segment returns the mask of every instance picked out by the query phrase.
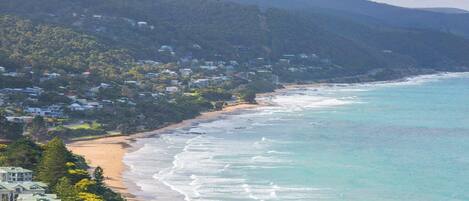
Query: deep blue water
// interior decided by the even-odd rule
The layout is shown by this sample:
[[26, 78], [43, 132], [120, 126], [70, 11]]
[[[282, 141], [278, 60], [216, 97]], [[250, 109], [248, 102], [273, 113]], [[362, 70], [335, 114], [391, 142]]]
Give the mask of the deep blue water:
[[[426, 76], [410, 79], [404, 82], [351, 85], [336, 85], [290, 90], [268, 99], [275, 105], [262, 107], [234, 115], [227, 115], [224, 119], [200, 124], [188, 129], [181, 129], [157, 138], [140, 140], [135, 144], [140, 149], [125, 156], [125, 163], [131, 167], [125, 174], [126, 179], [136, 184], [140, 189], [134, 189], [135, 193], [144, 200], [204, 200], [237, 201], [259, 200], [300, 201], [320, 200], [341, 201], [444, 201], [469, 200], [469, 75], [444, 75], [440, 76]], [[200, 132], [204, 135], [192, 135], [187, 132]]]

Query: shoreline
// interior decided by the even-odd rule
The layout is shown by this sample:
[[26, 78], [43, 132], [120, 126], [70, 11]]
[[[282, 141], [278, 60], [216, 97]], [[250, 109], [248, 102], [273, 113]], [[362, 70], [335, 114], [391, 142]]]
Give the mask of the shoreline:
[[181, 122], [171, 124], [162, 128], [151, 131], [129, 135], [109, 136], [98, 138], [78, 140], [67, 143], [67, 148], [75, 154], [83, 156], [92, 169], [100, 166], [104, 171], [106, 185], [110, 188], [121, 194], [127, 201], [140, 201], [129, 190], [129, 186], [134, 187], [133, 184], [126, 182], [122, 175], [128, 167], [124, 163], [123, 158], [127, 152], [131, 152], [134, 147], [130, 145], [138, 139], [147, 138], [170, 132], [173, 130], [192, 126], [199, 123], [217, 120], [223, 115], [236, 113], [241, 111], [258, 107], [263, 104], [252, 104], [243, 103], [225, 107], [223, 110], [219, 111], [204, 112], [196, 118], [185, 120]]
[[[132, 183], [124, 180], [123, 175], [127, 168], [123, 161], [124, 155], [138, 148], [130, 145], [138, 139], [147, 138], [170, 132], [175, 129], [186, 128], [200, 123], [213, 121], [218, 119], [227, 114], [233, 114], [237, 112], [262, 106], [267, 106], [271, 104], [268, 98], [279, 94], [286, 93], [287, 91], [304, 88], [318, 88], [326, 86], [342, 85], [346, 83], [311, 83], [299, 84], [291, 83], [285, 84], [283, 88], [278, 89], [273, 92], [256, 94], [259, 99], [258, 104], [252, 104], [242, 103], [228, 106], [220, 111], [205, 112], [195, 118], [182, 121], [182, 122], [170, 124], [164, 127], [152, 131], [133, 134], [132, 135], [104, 136], [99, 138], [85, 139], [69, 142], [66, 146], [74, 153], [83, 156], [92, 168], [99, 166], [103, 168], [106, 179], [106, 185], [116, 191], [122, 194], [123, 197], [130, 201], [140, 201], [129, 190], [139, 188]], [[424, 77], [430, 75], [419, 75], [395, 80], [374, 82], [356, 83], [348, 83], [352, 85], [359, 84], [381, 84], [406, 82], [408, 78]], [[440, 76], [445, 75], [448, 73], [436, 73], [429, 76]]]

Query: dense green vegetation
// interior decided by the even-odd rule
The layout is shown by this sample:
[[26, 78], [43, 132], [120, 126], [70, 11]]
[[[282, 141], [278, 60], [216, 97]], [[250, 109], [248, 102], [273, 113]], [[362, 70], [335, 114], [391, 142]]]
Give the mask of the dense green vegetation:
[[[115, 73], [121, 68], [125, 67], [127, 63], [132, 61], [131, 56], [127, 54], [124, 50], [112, 49], [96, 41], [96, 39], [90, 36], [78, 33], [66, 28], [46, 25], [36, 25], [29, 21], [10, 16], [0, 16], [0, 55], [3, 55], [3, 60], [0, 60], [0, 64], [14, 64], [9, 67], [16, 67], [31, 66], [35, 72], [39, 72], [52, 69], [57, 72], [70, 73], [80, 73], [84, 71], [89, 71], [103, 77], [111, 79], [115, 77]], [[24, 82], [23, 86], [29, 84], [25, 81], [16, 81], [12, 78], [1, 78], [3, 84], [6, 88], [13, 82]]]
[[[89, 34], [105, 44], [116, 49], [128, 49], [130, 54], [138, 58], [157, 59], [169, 61], [175, 58], [158, 52], [160, 45], [172, 45], [177, 49], [177, 56], [192, 55], [201, 58], [250, 59], [260, 57], [274, 59], [279, 58], [284, 54], [315, 53], [342, 67], [342, 71], [333, 71], [329, 74], [358, 74], [377, 68], [400, 68], [404, 67], [445, 68], [469, 65], [467, 58], [462, 56], [469, 53], [467, 40], [438, 30], [410, 29], [406, 26], [395, 28], [372, 20], [360, 21], [354, 17], [339, 15], [334, 11], [313, 9], [308, 12], [293, 12], [276, 9], [262, 10], [254, 6], [247, 6], [224, 1], [208, 0], [148, 0], [134, 1], [126, 0], [116, 1], [104, 0], [92, 1], [88, 0], [72, 1], [39, 0], [34, 2], [22, 0], [8, 0], [1, 3], [0, 12], [24, 16], [36, 22], [51, 23]], [[111, 50], [101, 54], [113, 58], [104, 60], [128, 60], [127, 55], [120, 50]], [[101, 45], [79, 45], [80, 48], [101, 49]], [[95, 39], [81, 37], [77, 42], [87, 44]], [[138, 21], [146, 21], [149, 27], [140, 27], [134, 24]], [[91, 65], [97, 61], [82, 62]], [[48, 29], [40, 28], [41, 32], [48, 32]], [[391, 49], [392, 54], [382, 52]], [[194, 44], [198, 45], [202, 48], [194, 48]], [[337, 3], [328, 3], [340, 7]], [[83, 65], [73, 64], [78, 68]], [[92, 17], [99, 14], [100, 18]], [[20, 57], [21, 61], [28, 60]], [[356, 1], [361, 5], [365, 3]]]
[[0, 112], [0, 138], [5, 139], [17, 139], [21, 137], [23, 129], [22, 125], [17, 123], [9, 122], [5, 117], [1, 111]]
[[48, 184], [52, 192], [58, 195], [61, 200], [66, 201], [123, 201], [120, 195], [107, 188], [103, 182], [104, 176], [103, 170], [99, 167], [95, 169], [93, 175], [89, 174], [86, 169], [88, 168], [83, 159], [74, 155], [66, 148], [64, 144], [59, 138], [55, 138], [42, 147], [29, 139], [22, 138], [5, 147], [3, 146], [0, 151], [0, 166], [18, 166], [34, 170], [37, 179]]

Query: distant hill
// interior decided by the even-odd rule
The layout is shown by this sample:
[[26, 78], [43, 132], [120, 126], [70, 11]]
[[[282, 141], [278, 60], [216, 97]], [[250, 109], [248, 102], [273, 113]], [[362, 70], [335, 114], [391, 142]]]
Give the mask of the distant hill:
[[[233, 59], [244, 61], [259, 57], [270, 59], [279, 59], [285, 54], [314, 53], [353, 73], [361, 73], [378, 68], [433, 68], [450, 69], [450, 67], [469, 66], [469, 41], [453, 34], [435, 29], [430, 30], [417, 27], [395, 26], [382, 22], [382, 18], [369, 17], [379, 12], [381, 8], [391, 11], [381, 17], [392, 16], [400, 19], [399, 12], [409, 13], [414, 11], [357, 0], [344, 1], [330, 0], [307, 1], [307, 0], [272, 1], [252, 0], [268, 7], [260, 8], [255, 6], [217, 0], [60, 0], [2, 0], [0, 4], [0, 14], [16, 15], [32, 21], [32, 23], [64, 28], [93, 37], [96, 42], [112, 49], [128, 50], [128, 55], [136, 59], [164, 59], [166, 55], [161, 55], [158, 50], [162, 44], [174, 46], [177, 57], [192, 56], [198, 58], [226, 60]], [[305, 6], [297, 6], [302, 2], [307, 2], [313, 12], [304, 12]], [[379, 10], [364, 15], [369, 6]], [[351, 6], [347, 12], [336, 11]], [[303, 9], [302, 12], [292, 12], [292, 9]], [[313, 7], [317, 4], [328, 8]], [[46, 53], [52, 50], [42, 47]], [[427, 15], [432, 12], [418, 11]], [[245, 0], [232, 0], [240, 2]]]
[[454, 14], [469, 14], [469, 11], [461, 9], [455, 8], [417, 8], [420, 10], [435, 12], [439, 13]]
[[364, 23], [378, 23], [407, 28], [415, 28], [432, 29], [438, 31], [447, 32], [463, 36], [469, 39], [469, 14], [452, 14], [430, 11], [415, 9], [404, 8], [381, 3], [378, 3], [366, 0], [229, 0], [236, 2], [253, 5], [259, 5], [265, 8], [273, 7], [287, 9], [304, 10], [327, 13], [355, 20]]

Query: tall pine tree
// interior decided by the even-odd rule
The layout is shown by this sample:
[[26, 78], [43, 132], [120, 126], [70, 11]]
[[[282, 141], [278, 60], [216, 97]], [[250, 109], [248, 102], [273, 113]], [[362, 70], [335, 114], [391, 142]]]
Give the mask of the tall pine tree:
[[102, 168], [98, 166], [94, 171], [93, 174], [95, 180], [97, 185], [100, 186], [104, 186], [104, 175], [103, 170]]
[[48, 184], [53, 187], [55, 186], [59, 178], [61, 178], [65, 176], [67, 172], [67, 168], [66, 164], [71, 158], [71, 153], [67, 149], [65, 145], [62, 140], [56, 137], [47, 144], [38, 168], [38, 178], [42, 181]]

